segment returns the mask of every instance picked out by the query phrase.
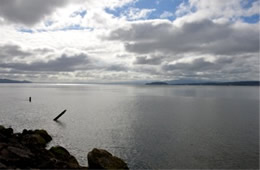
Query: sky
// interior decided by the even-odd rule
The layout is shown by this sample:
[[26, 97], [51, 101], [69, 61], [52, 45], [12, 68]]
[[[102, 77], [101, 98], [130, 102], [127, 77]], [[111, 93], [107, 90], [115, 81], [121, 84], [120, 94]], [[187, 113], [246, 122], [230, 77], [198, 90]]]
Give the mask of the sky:
[[254, 0], [118, 0], [0, 0], [0, 78], [23, 80], [28, 80], [36, 82], [111, 82], [171, 80], [186, 79], [192, 79], [224, 81], [259, 80], [259, 13], [260, 1]]

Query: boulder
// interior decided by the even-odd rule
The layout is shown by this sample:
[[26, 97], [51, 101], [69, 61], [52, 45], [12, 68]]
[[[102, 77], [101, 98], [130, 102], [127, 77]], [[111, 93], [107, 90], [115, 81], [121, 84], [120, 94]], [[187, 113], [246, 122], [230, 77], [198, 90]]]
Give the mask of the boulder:
[[78, 162], [75, 157], [70, 154], [66, 149], [60, 146], [51, 147], [49, 150], [45, 148], [48, 142], [52, 140], [51, 136], [44, 130], [25, 130], [21, 133], [13, 133], [13, 128], [6, 128], [0, 125], [0, 169], [128, 169], [127, 164], [121, 159], [112, 155], [112, 154], [105, 150], [96, 148], [89, 152], [87, 158], [88, 158], [89, 168], [80, 166]]
[[37, 145], [46, 146], [46, 144], [52, 140], [51, 136], [44, 130], [37, 130], [31, 131], [33, 130], [27, 130], [25, 129], [20, 136], [21, 140], [22, 143], [26, 145]]
[[27, 134], [29, 135], [24, 135], [21, 140], [22, 144], [26, 145], [27, 146], [46, 146], [47, 142], [43, 137], [37, 134], [30, 134], [32, 135]]
[[33, 157], [34, 156], [29, 149], [28, 149], [24, 147], [25, 148], [20, 148], [12, 146], [8, 146], [8, 148], [7, 148], [9, 152], [10, 152], [20, 159], [29, 159]]
[[1, 150], [0, 155], [0, 162], [6, 165], [9, 165], [9, 168], [13, 168], [18, 167], [23, 169], [25, 168], [29, 168], [28, 164], [29, 165], [31, 161], [34, 156], [30, 151], [30, 150], [24, 147], [25, 148], [21, 148], [14, 146], [9, 146]]
[[60, 146], [54, 146], [56, 147], [51, 147], [49, 151], [53, 154], [56, 159], [60, 161], [57, 162], [58, 166], [56, 167], [72, 168], [80, 168], [80, 166], [78, 162], [74, 156], [70, 155], [70, 153], [64, 148]]
[[6, 165], [4, 165], [4, 164], [0, 162], [0, 169], [7, 169]]
[[1, 125], [0, 126], [0, 131], [3, 129], [5, 129], [5, 127]]
[[0, 126], [0, 133], [2, 136], [9, 137], [13, 135], [13, 129], [11, 128], [5, 128], [2, 126]]
[[101, 149], [94, 148], [91, 152], [89, 152], [87, 156], [88, 160], [89, 169], [129, 169], [126, 163], [121, 159], [117, 157], [112, 155], [112, 154], [105, 150]]
[[66, 159], [71, 156], [69, 152], [64, 148], [60, 146], [53, 146], [55, 147], [51, 147], [49, 151], [52, 153], [57, 157], [58, 157], [62, 159]]
[[51, 141], [52, 139], [52, 137], [47, 133], [48, 132], [42, 129], [40, 130], [35, 130], [34, 133], [40, 135], [43, 139], [44, 137], [44, 139], [47, 143]]

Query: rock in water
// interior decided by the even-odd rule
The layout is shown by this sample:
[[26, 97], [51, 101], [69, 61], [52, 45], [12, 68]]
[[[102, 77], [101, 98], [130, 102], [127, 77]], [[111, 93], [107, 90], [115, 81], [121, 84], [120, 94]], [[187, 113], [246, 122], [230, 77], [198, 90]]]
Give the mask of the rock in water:
[[87, 157], [88, 159], [89, 170], [90, 169], [129, 169], [126, 163], [121, 159], [117, 157], [112, 155], [112, 154], [107, 151], [102, 149], [98, 149], [94, 148], [91, 152], [89, 152]]

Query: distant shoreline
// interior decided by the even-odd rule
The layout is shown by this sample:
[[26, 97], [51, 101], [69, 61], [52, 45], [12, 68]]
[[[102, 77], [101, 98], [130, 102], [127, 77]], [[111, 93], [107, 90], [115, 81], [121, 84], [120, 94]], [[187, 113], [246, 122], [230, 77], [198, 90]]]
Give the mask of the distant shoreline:
[[236, 82], [213, 82], [197, 83], [180, 83], [172, 84], [165, 82], [155, 82], [147, 83], [144, 85], [164, 85], [181, 86], [260, 86], [260, 81], [238, 81]]
[[[241, 81], [223, 82], [213, 82], [215, 81], [209, 82], [181, 82], [163, 81], [153, 81], [155, 82], [143, 83], [136, 83], [138, 84], [132, 83], [108, 83], [110, 82], [104, 83], [87, 83], [77, 82], [71, 83], [52, 82], [51, 84], [92, 84], [115, 85], [140, 85], [165, 86], [171, 85], [172, 86], [260, 86], [260, 81]], [[46, 84], [46, 82], [33, 82], [25, 80], [22, 81], [18, 80], [4, 79], [0, 79], [0, 84], [23, 84], [34, 83], [38, 84], [38, 83], [42, 84]]]
[[33, 83], [31, 81], [27, 81], [25, 80], [21, 81], [17, 80], [3, 79], [0, 79], [0, 83]]

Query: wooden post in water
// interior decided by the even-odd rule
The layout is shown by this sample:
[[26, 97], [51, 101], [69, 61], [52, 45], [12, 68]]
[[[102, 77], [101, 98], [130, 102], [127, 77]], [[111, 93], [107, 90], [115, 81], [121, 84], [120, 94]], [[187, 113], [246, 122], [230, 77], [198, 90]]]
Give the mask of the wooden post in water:
[[59, 115], [52, 120], [56, 121], [67, 111], [65, 110], [59, 114]]
[[29, 102], [31, 102], [31, 97], [29, 97]]

